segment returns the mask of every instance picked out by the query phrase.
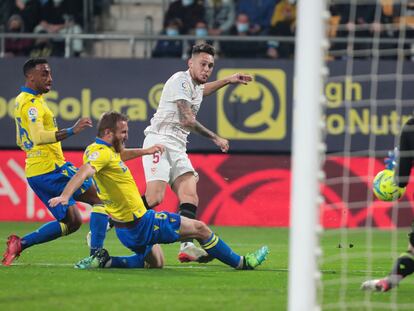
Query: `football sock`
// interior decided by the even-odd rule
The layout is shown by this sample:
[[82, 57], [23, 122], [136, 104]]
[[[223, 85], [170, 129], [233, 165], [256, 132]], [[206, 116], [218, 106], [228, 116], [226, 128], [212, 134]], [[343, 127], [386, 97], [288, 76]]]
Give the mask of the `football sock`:
[[[196, 214], [197, 206], [191, 203], [181, 203], [179, 207], [179, 214], [182, 216], [184, 216], [191, 219], [195, 219], [196, 218]], [[191, 239], [186, 239], [181, 241], [181, 243], [192, 242], [193, 242], [193, 239], [189, 238]]]
[[21, 241], [22, 250], [27, 248], [33, 245], [47, 242], [68, 234], [68, 229], [66, 224], [55, 221], [47, 223], [42, 226], [35, 231], [24, 236]]
[[144, 260], [142, 256], [139, 256], [135, 254], [136, 255], [126, 256], [117, 256], [111, 257], [111, 259], [106, 263], [105, 267], [116, 268], [144, 268]]
[[104, 240], [105, 240], [108, 222], [108, 216], [104, 210], [104, 207], [101, 205], [93, 205], [90, 217], [90, 222], [91, 240], [90, 255], [93, 255], [97, 249], [103, 248]]
[[210, 255], [216, 258], [222, 262], [234, 268], [241, 268], [244, 263], [243, 257], [233, 252], [231, 248], [222, 240], [213, 233], [208, 240], [204, 241], [200, 241], [200, 244], [205, 251]]

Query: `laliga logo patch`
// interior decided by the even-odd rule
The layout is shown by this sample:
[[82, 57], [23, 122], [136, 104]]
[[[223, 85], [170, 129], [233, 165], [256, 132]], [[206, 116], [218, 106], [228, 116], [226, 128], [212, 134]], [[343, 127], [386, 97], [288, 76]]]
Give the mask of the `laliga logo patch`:
[[188, 81], [183, 81], [181, 84], [181, 86], [184, 92], [187, 96], [191, 98], [191, 88]]
[[236, 72], [241, 72], [249, 74], [253, 76], [254, 80], [247, 85], [231, 85], [224, 89], [219, 90], [218, 95], [218, 134], [223, 137], [230, 139], [277, 140], [283, 139], [286, 135], [286, 77], [285, 72], [279, 69], [255, 69], [235, 68], [219, 70], [217, 80]]
[[34, 107], [30, 107], [32, 108], [29, 108], [28, 112], [28, 116], [29, 120], [34, 121], [32, 122], [36, 121], [38, 114], [38, 112], [36, 108]]
[[99, 156], [99, 152], [96, 151], [94, 152], [89, 155], [88, 156], [88, 160], [92, 160], [90, 161], [96, 160]]

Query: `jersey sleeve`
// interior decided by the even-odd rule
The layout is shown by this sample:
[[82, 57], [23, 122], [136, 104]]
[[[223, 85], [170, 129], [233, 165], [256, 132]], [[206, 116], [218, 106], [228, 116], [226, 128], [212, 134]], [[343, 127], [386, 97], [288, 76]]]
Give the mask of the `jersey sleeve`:
[[97, 173], [98, 172], [107, 165], [110, 161], [111, 157], [111, 153], [109, 149], [104, 147], [99, 146], [101, 147], [93, 147], [87, 148], [84, 154], [83, 159], [83, 163], [85, 164], [89, 164], [94, 167]]
[[171, 100], [172, 101], [181, 100], [185, 100], [191, 103], [193, 92], [190, 85], [190, 81], [189, 81], [183, 77], [178, 77], [172, 81], [168, 87], [170, 88]]
[[27, 122], [30, 136], [35, 145], [39, 145], [52, 143], [56, 142], [56, 138], [55, 131], [45, 131], [43, 121], [45, 111], [41, 103], [36, 100], [31, 100], [24, 104], [22, 108], [21, 115]]

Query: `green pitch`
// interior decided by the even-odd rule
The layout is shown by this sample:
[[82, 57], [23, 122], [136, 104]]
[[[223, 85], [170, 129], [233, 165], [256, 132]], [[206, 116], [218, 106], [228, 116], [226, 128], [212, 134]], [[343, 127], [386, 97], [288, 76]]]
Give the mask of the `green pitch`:
[[[26, 250], [13, 266], [9, 267], [0, 266], [0, 310], [59, 310], [94, 310], [152, 310], [286, 310], [287, 299], [288, 229], [269, 228], [215, 227], [215, 232], [232, 246], [235, 251], [241, 254], [254, 250], [263, 245], [268, 245], [271, 251], [267, 261], [255, 271], [236, 271], [217, 261], [206, 264], [180, 264], [176, 259], [178, 244], [163, 246], [166, 259], [166, 266], [163, 270], [114, 269], [81, 271], [73, 268], [74, 263], [87, 255], [85, 236], [88, 228], [85, 224], [79, 232], [56, 241], [36, 246]], [[394, 255], [390, 254], [391, 237], [390, 232], [375, 231], [372, 236], [374, 257], [371, 266], [367, 269], [368, 257], [366, 231], [347, 231], [347, 241], [343, 240], [344, 235], [339, 231], [327, 231], [322, 241], [324, 252], [324, 262], [322, 266], [324, 285], [322, 293], [324, 310], [414, 310], [413, 298], [414, 278], [407, 278], [396, 291], [383, 294], [379, 293], [367, 294], [359, 290], [360, 283], [369, 275], [381, 278], [389, 269]], [[21, 235], [36, 228], [40, 224], [32, 223], [0, 223], [1, 253], [4, 248], [6, 238], [11, 232]], [[129, 253], [117, 240], [113, 231], [108, 234], [106, 246], [112, 255], [124, 255]], [[398, 249], [403, 250], [406, 246], [406, 229], [398, 233]], [[349, 257], [345, 261], [340, 259], [341, 254]]]

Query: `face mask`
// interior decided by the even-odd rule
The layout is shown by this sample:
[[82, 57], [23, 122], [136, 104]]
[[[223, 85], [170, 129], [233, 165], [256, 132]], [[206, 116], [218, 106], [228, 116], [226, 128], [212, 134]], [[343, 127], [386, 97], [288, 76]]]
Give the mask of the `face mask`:
[[189, 6], [193, 4], [194, 0], [182, 0], [182, 5], [185, 6]]
[[243, 33], [248, 31], [249, 27], [249, 24], [247, 23], [237, 23], [237, 29], [239, 33]]
[[169, 36], [175, 36], [179, 35], [179, 33], [177, 29], [175, 28], [167, 28], [166, 30], [166, 34]]
[[203, 37], [207, 36], [208, 32], [206, 28], [196, 28], [195, 31], [195, 35], [198, 37]]

